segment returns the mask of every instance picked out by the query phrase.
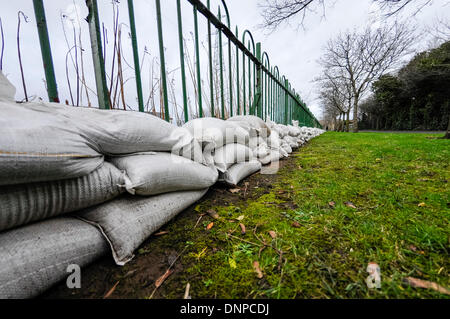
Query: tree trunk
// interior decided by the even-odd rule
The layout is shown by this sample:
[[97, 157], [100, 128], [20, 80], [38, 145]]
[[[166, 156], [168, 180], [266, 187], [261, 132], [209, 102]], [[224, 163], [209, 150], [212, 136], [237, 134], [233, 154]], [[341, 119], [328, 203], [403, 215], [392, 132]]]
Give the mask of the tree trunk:
[[450, 139], [450, 115], [449, 113], [449, 118], [447, 130], [445, 136], [442, 138], [446, 139]]
[[357, 133], [358, 131], [358, 98], [356, 95], [354, 99], [353, 116], [353, 133]]
[[350, 109], [347, 113], [347, 118], [346, 122], [347, 124], [346, 128], [346, 132], [349, 132], [350, 116]]

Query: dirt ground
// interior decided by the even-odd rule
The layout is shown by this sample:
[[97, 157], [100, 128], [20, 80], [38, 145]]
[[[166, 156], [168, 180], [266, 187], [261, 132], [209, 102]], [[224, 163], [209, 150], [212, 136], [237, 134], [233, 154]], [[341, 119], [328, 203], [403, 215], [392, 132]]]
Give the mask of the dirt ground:
[[[226, 206], [230, 205], [237, 206], [241, 202], [261, 196], [269, 192], [280, 176], [276, 174], [263, 175], [258, 172], [240, 182], [237, 188], [241, 189], [237, 194], [229, 191], [236, 188], [221, 184], [215, 184], [201, 200], [184, 211], [149, 238], [139, 248], [134, 259], [126, 265], [122, 267], [115, 264], [111, 255], [106, 256], [94, 263], [82, 269], [81, 289], [68, 289], [64, 280], [39, 297], [45, 299], [62, 299], [81, 298], [93, 299], [104, 298], [112, 288], [113, 292], [108, 298], [124, 299], [129, 298], [167, 298], [169, 293], [173, 297], [173, 290], [176, 286], [180, 292], [175, 298], [183, 298], [182, 292], [184, 288], [177, 284], [186, 267], [183, 263], [183, 246], [190, 240], [202, 240], [198, 238], [192, 238], [189, 231], [174, 233], [170, 231], [173, 227], [178, 230], [184, 226], [187, 231], [198, 224], [200, 214], [195, 208], [199, 205], [206, 204]], [[279, 162], [279, 168], [295, 169], [295, 151], [292, 156]], [[156, 290], [155, 283], [166, 271], [172, 263], [174, 263], [170, 277]], [[164, 231], [170, 232], [159, 236], [154, 235]], [[287, 205], [292, 209], [292, 205], [288, 201]], [[193, 274], [191, 280], [196, 280]], [[286, 196], [282, 194], [278, 196]]]

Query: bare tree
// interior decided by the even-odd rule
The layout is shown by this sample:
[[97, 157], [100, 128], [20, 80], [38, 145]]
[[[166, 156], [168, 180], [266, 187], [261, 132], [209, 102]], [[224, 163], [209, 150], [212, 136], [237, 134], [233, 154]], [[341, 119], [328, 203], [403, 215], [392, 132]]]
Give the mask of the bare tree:
[[322, 76], [317, 79], [316, 81], [319, 87], [319, 97], [325, 117], [334, 118], [334, 122], [336, 123], [335, 118], [339, 117], [336, 125], [335, 126], [338, 131], [349, 131], [349, 126], [350, 112], [353, 106], [353, 94], [348, 81], [342, 81], [343, 77], [333, 74], [329, 71], [325, 70]]
[[375, 29], [370, 26], [359, 32], [357, 31], [342, 33], [335, 38], [330, 40], [325, 49], [325, 53], [319, 61], [325, 71], [324, 72], [332, 77], [337, 81], [341, 81], [347, 84], [351, 91], [351, 96], [353, 104], [353, 132], [358, 132], [358, 126], [357, 119], [359, 103], [370, 87], [371, 83], [384, 73], [398, 66], [414, 39], [414, 32], [405, 25], [397, 22], [391, 25], [387, 25], [381, 28]]
[[[302, 26], [308, 14], [317, 14], [320, 12], [324, 16], [326, 7], [334, 4], [337, 0], [333, 1], [315, 0], [265, 0], [258, 6], [262, 9], [261, 14], [264, 20], [262, 27], [272, 31], [274, 30], [284, 23], [289, 23], [294, 19], [296, 19], [296, 24]], [[411, 15], [415, 15], [421, 11], [426, 6], [432, 3], [434, 0], [371, 0], [374, 2], [379, 3], [380, 9], [384, 12], [386, 17], [396, 16], [406, 8], [415, 5], [415, 9]]]

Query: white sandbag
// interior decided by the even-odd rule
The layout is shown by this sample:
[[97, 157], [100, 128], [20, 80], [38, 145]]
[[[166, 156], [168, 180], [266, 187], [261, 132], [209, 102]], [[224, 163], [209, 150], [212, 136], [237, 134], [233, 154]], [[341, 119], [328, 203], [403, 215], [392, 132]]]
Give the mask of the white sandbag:
[[233, 123], [237, 124], [237, 125], [246, 130], [249, 134], [250, 138], [258, 136], [258, 132], [259, 130], [251, 126], [248, 122], [244, 121], [233, 121]]
[[271, 134], [267, 140], [267, 144], [270, 149], [278, 150], [281, 146], [281, 141], [279, 135], [277, 131], [273, 130]]
[[179, 213], [200, 199], [207, 191], [207, 190], [168, 193], [150, 197], [137, 197], [130, 195], [125, 195], [112, 201], [96, 207], [88, 209], [78, 214], [78, 217], [98, 227], [101, 231], [109, 243], [112, 250], [112, 254], [115, 261], [118, 265], [124, 265], [131, 260], [134, 256], [133, 252], [155, 231], [165, 224]]
[[221, 119], [210, 117], [198, 118], [190, 121], [184, 124], [183, 128], [187, 129], [194, 137], [197, 140], [205, 146], [207, 144], [213, 144], [213, 148], [210, 145], [209, 149], [214, 149], [230, 143], [237, 143], [245, 145], [248, 145], [249, 139], [249, 132], [244, 129], [235, 123], [221, 120]]
[[[292, 153], [292, 148], [285, 142], [284, 142], [281, 147], [285, 152], [289, 154]], [[286, 157], [288, 157], [287, 155]]]
[[130, 180], [127, 189], [130, 193], [145, 196], [177, 191], [194, 190], [204, 189], [213, 185], [218, 180], [218, 174], [217, 170], [192, 161], [186, 158], [167, 153], [159, 152], [147, 154], [115, 157], [107, 159], [120, 169], [125, 171]]
[[105, 162], [102, 166], [88, 175], [76, 178], [58, 181], [33, 183], [14, 185], [0, 186], [0, 231], [42, 220], [99, 204], [112, 199], [124, 192], [127, 178], [126, 175], [111, 164]]
[[61, 217], [37, 223], [16, 229], [0, 233], [0, 299], [7, 299], [29, 298], [37, 296], [58, 282], [67, 278], [74, 271], [68, 272], [68, 265], [76, 265], [83, 267], [94, 261], [108, 252], [108, 245], [99, 230], [95, 227], [75, 218]]
[[261, 144], [263, 145], [258, 146], [254, 152], [253, 152], [256, 157], [259, 158], [263, 158], [270, 154], [270, 149], [266, 146], [268, 145]]
[[240, 115], [231, 117], [226, 121], [244, 122], [247, 123], [257, 131], [258, 135], [264, 137], [262, 138], [266, 138], [271, 135], [271, 130], [264, 120], [256, 116], [252, 115]]
[[226, 183], [234, 186], [238, 184], [242, 180], [248, 176], [260, 170], [262, 166], [260, 162], [256, 160], [251, 160], [253, 161], [239, 163], [232, 165], [226, 172], [221, 174], [220, 180]]
[[0, 100], [14, 102], [15, 97], [16, 89], [12, 84], [3, 74], [1, 70], [0, 71]]
[[236, 163], [243, 162], [247, 161], [254, 158], [254, 155], [251, 149], [244, 145], [240, 144], [228, 144], [220, 148], [216, 149], [213, 157], [214, 159], [214, 164], [217, 169], [218, 170], [223, 173], [232, 165]]
[[57, 112], [60, 117], [71, 120], [92, 142], [96, 144], [101, 153], [107, 155], [121, 155], [140, 152], [159, 151], [170, 152], [193, 160], [202, 163], [201, 146], [194, 139], [188, 130], [178, 127], [150, 114], [136, 111], [111, 110], [83, 107], [70, 107], [54, 103], [45, 103], [45, 107], [52, 109], [52, 112]]
[[301, 134], [301, 132], [300, 128], [296, 127], [292, 125], [288, 125], [287, 127], [289, 131], [289, 136], [295, 137]]
[[89, 174], [103, 163], [103, 157], [97, 150], [96, 145], [82, 132], [74, 125], [71, 119], [58, 117], [54, 112], [32, 103], [19, 104], [12, 102], [0, 101], [1, 114], [0, 119], [0, 185], [7, 185], [46, 181], [59, 180], [78, 177]]

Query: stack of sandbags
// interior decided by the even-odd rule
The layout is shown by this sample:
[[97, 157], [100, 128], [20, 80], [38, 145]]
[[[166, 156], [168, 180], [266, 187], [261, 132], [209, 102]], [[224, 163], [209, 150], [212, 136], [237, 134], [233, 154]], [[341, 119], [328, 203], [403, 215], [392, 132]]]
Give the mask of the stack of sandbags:
[[[216, 182], [218, 174], [216, 170], [203, 165], [204, 161], [200, 145], [186, 129], [179, 128], [151, 115], [136, 112], [112, 111], [78, 107], [72, 107], [51, 103], [28, 103], [18, 104], [14, 102], [15, 89], [0, 72], [0, 107], [3, 111], [0, 124], [0, 297], [15, 298], [35, 296], [67, 275], [67, 267], [73, 263], [83, 266], [106, 253], [107, 244], [114, 242], [104, 230], [111, 226], [118, 230], [126, 224], [102, 223], [99, 217], [106, 208], [111, 220], [117, 220], [117, 211], [104, 205], [120, 206], [121, 213], [135, 214], [135, 226], [146, 236], [203, 195], [208, 187]], [[83, 214], [83, 222], [59, 215], [68, 214], [79, 218]], [[97, 228], [85, 222], [96, 224]]]
[[[202, 146], [202, 153], [206, 163], [220, 173], [219, 179], [230, 184], [236, 184], [243, 178], [260, 169], [259, 162], [255, 162], [255, 155], [253, 151], [250, 147], [250, 143], [254, 143], [253, 139], [258, 137], [258, 132], [253, 126], [246, 122], [229, 120], [225, 121], [217, 118], [208, 117], [206, 118], [200, 118], [189, 121], [184, 126]], [[240, 166], [232, 167], [238, 164]]]

